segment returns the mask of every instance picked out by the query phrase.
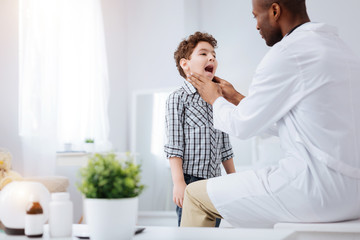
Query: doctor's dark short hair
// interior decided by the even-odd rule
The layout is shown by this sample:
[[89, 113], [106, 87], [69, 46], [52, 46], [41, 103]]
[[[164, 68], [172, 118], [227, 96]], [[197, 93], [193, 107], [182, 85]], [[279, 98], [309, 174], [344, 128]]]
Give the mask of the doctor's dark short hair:
[[305, 13], [306, 13], [306, 7], [305, 0], [260, 0], [264, 9], [268, 9], [273, 3], [277, 3], [281, 6], [285, 8], [292, 13], [296, 15], [300, 14], [301, 15]]
[[211, 35], [207, 33], [197, 32], [193, 33], [195, 34], [189, 36], [188, 38], [183, 40], [178, 46], [175, 52], [174, 53], [174, 57], [176, 64], [176, 66], [181, 76], [185, 78], [186, 80], [186, 76], [181, 66], [180, 65], [180, 61], [182, 58], [189, 59], [193, 51], [199, 42], [207, 42], [214, 48], [218, 47], [217, 46], [217, 40]]

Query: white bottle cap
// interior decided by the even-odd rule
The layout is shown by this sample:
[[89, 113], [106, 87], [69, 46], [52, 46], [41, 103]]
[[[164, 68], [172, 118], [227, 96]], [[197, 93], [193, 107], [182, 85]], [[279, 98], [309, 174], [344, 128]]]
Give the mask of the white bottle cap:
[[52, 193], [51, 195], [51, 199], [56, 201], [60, 201], [69, 200], [70, 198], [70, 196], [68, 192], [59, 192], [55, 193]]
[[29, 197], [29, 202], [40, 202], [40, 198], [38, 194], [31, 194]]

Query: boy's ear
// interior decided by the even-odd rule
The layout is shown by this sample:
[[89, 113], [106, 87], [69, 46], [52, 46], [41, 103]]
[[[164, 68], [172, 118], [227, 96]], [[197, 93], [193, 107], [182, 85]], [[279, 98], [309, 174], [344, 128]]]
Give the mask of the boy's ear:
[[188, 71], [189, 69], [188, 60], [184, 58], [183, 58], [181, 59], [180, 60], [180, 66], [182, 67], [183, 71]]

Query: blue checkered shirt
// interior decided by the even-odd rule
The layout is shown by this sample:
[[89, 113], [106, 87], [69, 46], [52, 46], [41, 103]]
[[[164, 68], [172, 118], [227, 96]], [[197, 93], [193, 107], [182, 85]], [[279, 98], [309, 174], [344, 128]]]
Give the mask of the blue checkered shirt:
[[189, 82], [185, 81], [182, 87], [169, 95], [166, 104], [166, 129], [167, 141], [164, 148], [167, 158], [176, 157], [183, 159], [183, 173], [202, 178], [206, 178], [216, 177], [221, 175], [221, 170], [220, 165], [222, 161], [225, 161], [233, 157], [233, 153], [228, 134], [222, 132], [213, 128], [213, 117], [212, 106], [204, 101], [193, 86]]

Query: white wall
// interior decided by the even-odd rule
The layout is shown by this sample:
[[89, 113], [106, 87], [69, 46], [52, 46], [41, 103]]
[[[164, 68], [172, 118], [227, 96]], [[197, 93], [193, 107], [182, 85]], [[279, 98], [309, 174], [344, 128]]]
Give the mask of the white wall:
[[184, 5], [182, 1], [154, 0], [150, 1], [146, 0], [128, 0], [127, 36], [128, 42], [127, 49], [128, 75], [129, 91], [144, 89], [165, 88], [179, 85], [179, 79], [173, 58], [173, 53], [179, 40], [184, 37]]
[[334, 26], [338, 27], [339, 34], [348, 45], [360, 56], [360, 47], [359, 42], [360, 38], [360, 34], [358, 25], [360, 18], [358, 11], [360, 8], [360, 1], [356, 0], [344, 0], [340, 1], [334, 0], [307, 0], [308, 12], [311, 20], [315, 22], [325, 22]]
[[110, 129], [109, 136], [113, 146], [118, 151], [126, 151], [128, 148], [127, 144], [128, 134], [127, 128], [128, 120], [127, 115], [123, 113], [128, 111], [128, 100], [130, 96], [128, 91], [127, 70], [127, 29], [126, 25], [127, 17], [126, 0], [101, 0], [103, 16], [106, 45], [108, 61], [108, 70], [110, 85], [110, 96], [108, 109], [109, 113], [109, 119]]

